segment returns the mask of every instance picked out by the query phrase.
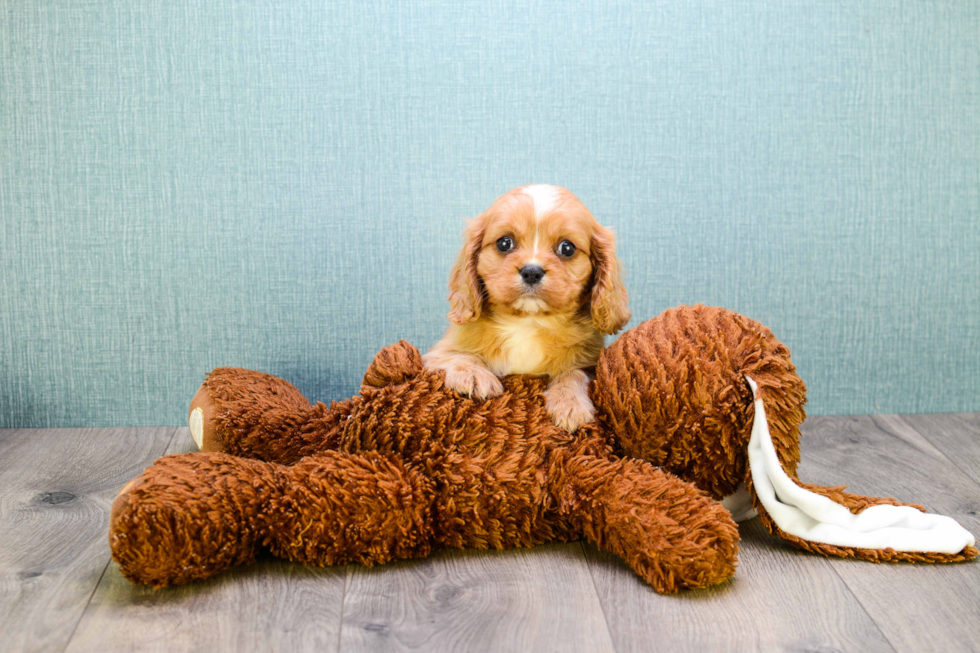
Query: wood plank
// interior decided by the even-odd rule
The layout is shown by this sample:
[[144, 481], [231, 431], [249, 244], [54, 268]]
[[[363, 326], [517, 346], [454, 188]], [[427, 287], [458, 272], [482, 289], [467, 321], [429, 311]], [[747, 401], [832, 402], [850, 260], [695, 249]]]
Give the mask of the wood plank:
[[[78, 624], [68, 650], [270, 649], [275, 650], [453, 650], [469, 648], [512, 650], [689, 650], [841, 649], [846, 650], [980, 650], [980, 562], [952, 565], [882, 565], [816, 557], [787, 547], [767, 536], [756, 520], [744, 525], [740, 568], [734, 581], [718, 588], [665, 597], [655, 594], [618, 559], [577, 543], [503, 552], [452, 551], [373, 569], [359, 567], [315, 569], [270, 559], [191, 586], [155, 592], [129, 584], [112, 562], [98, 583], [109, 554], [105, 536], [108, 508], [118, 488], [161, 453], [149, 440], [165, 441], [168, 430], [136, 429], [0, 430], [0, 640], [3, 650], [60, 649]], [[977, 534], [980, 528], [976, 515], [980, 486], [970, 474], [977, 452], [977, 414], [949, 416], [817, 417], [804, 426], [802, 479], [819, 484], [851, 483], [851, 491], [895, 496], [955, 517]], [[179, 429], [167, 452], [194, 450], [187, 429]]]
[[345, 600], [341, 650], [345, 651], [452, 651], [469, 650], [492, 651], [612, 651], [612, 641], [579, 543], [571, 543], [502, 551], [444, 551], [422, 560], [406, 561], [370, 569], [352, 566]]
[[[980, 521], [976, 514], [980, 500], [980, 485], [957, 467], [902, 416], [815, 417], [805, 424], [801, 477], [807, 481], [822, 484], [850, 483], [850, 491], [870, 495], [889, 496], [924, 505], [929, 509], [955, 518], [975, 534], [980, 533]], [[898, 651], [974, 651], [980, 649], [980, 561], [946, 565], [876, 564], [834, 559], [829, 562]], [[970, 448], [971, 429], [963, 429], [958, 436], [965, 440], [954, 449]]]
[[67, 644], [110, 559], [107, 535], [109, 506], [119, 489], [134, 475], [164, 452], [174, 433], [174, 427], [145, 428], [24, 429], [6, 432], [0, 440], [0, 619], [0, 639], [4, 651], [60, 650]]
[[855, 598], [825, 560], [790, 548], [768, 535], [757, 518], [739, 525], [741, 538], [739, 566], [734, 578], [726, 584], [667, 596], [657, 594], [618, 558], [585, 544], [595, 583], [618, 651], [657, 651], [674, 652], [729, 651], [734, 652], [788, 650], [813, 651], [822, 650], [887, 651], [893, 650]]
[[902, 418], [927, 440], [943, 453], [952, 463], [971, 477], [976, 482], [980, 483], [980, 413], [950, 413], [948, 414], [926, 414], [906, 415]]
[[[68, 647], [67, 651], [155, 651], [206, 650], [211, 652], [259, 650], [306, 651], [337, 651], [346, 568], [312, 568], [267, 557], [250, 566], [234, 569], [206, 581], [180, 587], [154, 590], [132, 584], [122, 576], [115, 561], [109, 565]], [[168, 453], [196, 451], [187, 427], [178, 429]]]
[[16, 434], [29, 429], [5, 428], [0, 430], [0, 443], [2, 443], [9, 438], [20, 437]]

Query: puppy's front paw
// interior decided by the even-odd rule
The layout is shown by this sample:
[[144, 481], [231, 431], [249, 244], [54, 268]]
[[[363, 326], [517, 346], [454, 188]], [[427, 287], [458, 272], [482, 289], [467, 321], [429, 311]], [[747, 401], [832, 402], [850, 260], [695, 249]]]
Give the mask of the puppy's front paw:
[[581, 425], [594, 421], [595, 411], [594, 406], [588, 396], [588, 378], [583, 371], [576, 370], [554, 380], [545, 392], [545, 407], [557, 426], [574, 433]]
[[498, 377], [485, 367], [479, 366], [465, 366], [463, 367], [456, 367], [446, 370], [446, 386], [464, 395], [476, 397], [482, 399], [498, 395], [503, 392], [503, 387]]

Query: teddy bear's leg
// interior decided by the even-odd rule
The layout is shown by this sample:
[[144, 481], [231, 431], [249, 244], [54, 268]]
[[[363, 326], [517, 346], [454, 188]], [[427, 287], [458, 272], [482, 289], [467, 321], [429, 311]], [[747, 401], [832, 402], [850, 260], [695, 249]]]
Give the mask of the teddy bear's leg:
[[293, 467], [240, 458], [221, 453], [172, 455], [162, 458], [123, 489], [112, 506], [109, 536], [111, 551], [124, 576], [135, 582], [160, 587], [204, 579], [232, 566], [252, 562], [261, 546], [269, 548], [276, 555], [309, 564], [324, 565], [356, 561], [369, 565], [399, 558], [423, 556], [430, 551], [431, 481], [397, 461], [374, 454], [354, 455], [336, 451], [308, 458]]
[[124, 576], [134, 582], [159, 587], [184, 583], [208, 577], [230, 567], [252, 561], [260, 545], [255, 521], [276, 495], [275, 475], [270, 465], [218, 453], [170, 455], [160, 459], [123, 488], [112, 505], [109, 534], [110, 549]]
[[426, 556], [432, 549], [432, 507], [434, 496], [433, 483], [427, 476], [397, 459], [370, 452], [351, 454], [343, 452], [328, 452], [309, 457], [292, 467], [281, 468], [284, 478], [280, 503], [268, 523], [266, 540], [275, 555], [306, 564], [329, 565], [356, 562], [369, 566], [399, 559]]
[[336, 402], [328, 407], [322, 403], [312, 404], [293, 386], [285, 380], [264, 373], [236, 368], [219, 368], [210, 373], [192, 400], [189, 410], [189, 424], [192, 436], [199, 449], [206, 452], [226, 452], [237, 456], [290, 464], [305, 456], [336, 448], [344, 422], [350, 413], [354, 401]]
[[581, 531], [584, 538], [621, 557], [645, 580], [661, 593], [671, 593], [683, 588], [699, 588], [722, 582], [731, 577], [735, 571], [739, 534], [730, 514], [722, 505], [694, 486], [648, 463], [633, 459], [614, 460], [582, 454], [567, 461], [559, 493], [561, 509]]

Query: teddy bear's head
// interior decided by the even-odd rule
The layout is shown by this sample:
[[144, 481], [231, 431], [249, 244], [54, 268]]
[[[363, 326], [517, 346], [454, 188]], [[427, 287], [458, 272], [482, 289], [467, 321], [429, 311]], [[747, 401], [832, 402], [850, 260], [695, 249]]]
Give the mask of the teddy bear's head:
[[792, 440], [789, 459], [784, 461], [788, 470], [795, 470], [798, 459], [798, 427], [804, 417], [805, 388], [789, 358], [789, 350], [778, 342], [767, 327], [728, 310], [702, 306], [674, 308], [629, 330], [601, 353], [591, 394], [599, 424], [615, 437], [624, 454], [647, 460], [699, 485], [718, 499], [732, 493], [747, 477], [747, 448], [753, 412], [752, 392], [744, 376], [751, 375], [759, 384], [770, 409], [770, 426], [774, 436]]

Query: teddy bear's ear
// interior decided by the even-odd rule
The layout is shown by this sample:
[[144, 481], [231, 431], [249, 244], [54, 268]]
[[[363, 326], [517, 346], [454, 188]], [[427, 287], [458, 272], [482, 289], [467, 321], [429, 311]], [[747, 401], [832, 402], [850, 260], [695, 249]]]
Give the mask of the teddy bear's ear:
[[368, 368], [362, 382], [362, 391], [369, 387], [381, 387], [402, 382], [409, 378], [418, 374], [422, 369], [422, 357], [417, 348], [403, 339], [397, 343], [386, 347], [377, 354]]

